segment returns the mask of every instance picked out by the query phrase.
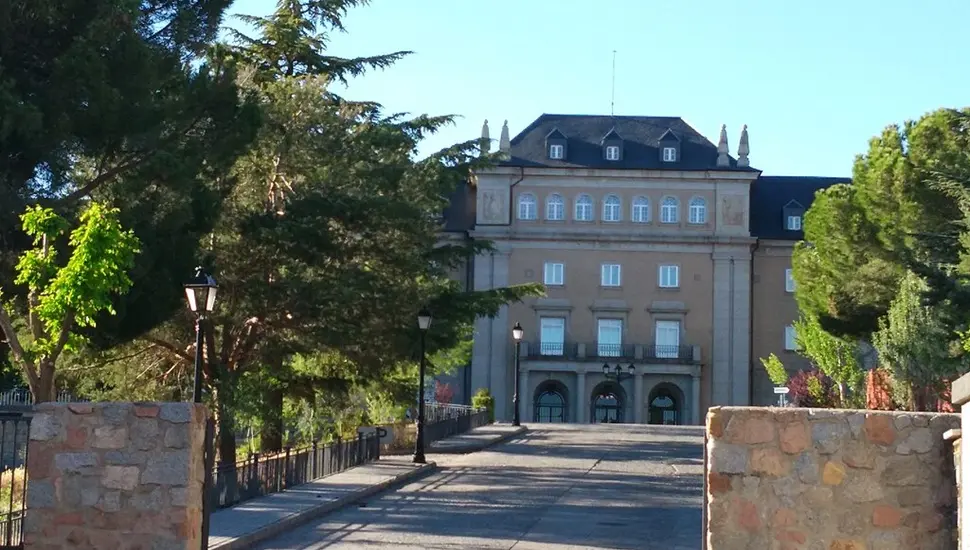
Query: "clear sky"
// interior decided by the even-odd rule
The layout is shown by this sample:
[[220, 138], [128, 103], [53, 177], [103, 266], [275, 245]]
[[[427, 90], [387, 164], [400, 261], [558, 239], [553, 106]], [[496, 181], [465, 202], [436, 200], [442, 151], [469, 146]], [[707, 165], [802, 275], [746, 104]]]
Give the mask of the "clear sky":
[[[393, 112], [461, 115], [456, 124], [426, 142], [422, 154], [480, 135], [482, 121], [489, 119], [492, 139], [496, 139], [506, 118], [513, 137], [542, 113], [610, 114], [613, 53], [616, 49], [615, 114], [680, 116], [716, 144], [721, 124], [727, 124], [731, 155], [735, 154], [742, 123], [749, 126], [752, 165], [771, 175], [849, 176], [855, 155], [865, 152], [868, 140], [887, 125], [913, 119], [939, 107], [963, 107], [970, 104], [970, 42], [966, 23], [970, 20], [970, 0], [818, 0], [807, 2], [787, 0], [491, 0], [373, 0], [372, 5], [352, 10], [345, 22], [348, 33], [334, 36], [330, 53], [346, 57], [409, 50], [415, 53], [386, 71], [366, 74], [341, 92], [348, 98], [374, 100]], [[265, 15], [275, 9], [276, 0], [237, 0], [232, 12]]]

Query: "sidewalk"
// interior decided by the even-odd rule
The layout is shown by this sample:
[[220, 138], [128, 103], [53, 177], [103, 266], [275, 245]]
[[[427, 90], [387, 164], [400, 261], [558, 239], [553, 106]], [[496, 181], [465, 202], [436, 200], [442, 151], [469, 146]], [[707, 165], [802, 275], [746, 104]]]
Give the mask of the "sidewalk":
[[[233, 550], [245, 548], [352, 503], [362, 500], [387, 489], [403, 484], [432, 472], [437, 468], [433, 461], [423, 465], [412, 464], [410, 455], [382, 457], [378, 462], [367, 464], [274, 494], [247, 501], [232, 507], [214, 511], [210, 518], [209, 550]], [[429, 446], [426, 454], [447, 453], [467, 453], [477, 451], [525, 432], [525, 427], [516, 428], [506, 424], [481, 426], [471, 432], [436, 442]]]

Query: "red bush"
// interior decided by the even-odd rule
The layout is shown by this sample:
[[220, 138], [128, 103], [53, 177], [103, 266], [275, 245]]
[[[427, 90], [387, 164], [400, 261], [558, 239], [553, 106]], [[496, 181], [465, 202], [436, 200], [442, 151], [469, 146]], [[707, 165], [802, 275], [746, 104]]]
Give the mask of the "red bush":
[[790, 378], [787, 385], [789, 389], [788, 400], [796, 407], [831, 408], [836, 406], [838, 399], [833, 381], [817, 369], [808, 371], [802, 370]]
[[867, 409], [878, 410], [894, 410], [894, 405], [892, 400], [890, 376], [886, 370], [881, 368], [868, 371], [866, 375], [866, 405]]
[[454, 396], [454, 391], [449, 384], [445, 383], [444, 384], [437, 380], [435, 382], [435, 392], [434, 394], [436, 402], [442, 404], [451, 404]]

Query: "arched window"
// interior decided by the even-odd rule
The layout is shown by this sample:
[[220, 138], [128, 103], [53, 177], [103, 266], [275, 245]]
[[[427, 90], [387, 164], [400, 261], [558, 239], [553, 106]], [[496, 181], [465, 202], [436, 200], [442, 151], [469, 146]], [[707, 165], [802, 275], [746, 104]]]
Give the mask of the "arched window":
[[679, 201], [674, 197], [667, 197], [663, 199], [661, 206], [661, 223], [678, 223], [678, 213]]
[[564, 220], [564, 201], [562, 196], [558, 194], [551, 194], [546, 201], [546, 220]]
[[613, 222], [620, 221], [621, 203], [620, 198], [615, 195], [608, 195], [605, 199], [603, 205], [603, 220]]
[[640, 223], [646, 223], [650, 221], [650, 202], [648, 198], [641, 196], [634, 199], [632, 206], [631, 218], [633, 222]]
[[575, 219], [579, 221], [593, 221], [593, 200], [591, 196], [586, 194], [582, 194], [577, 199], [575, 205]]
[[537, 217], [537, 206], [536, 197], [530, 193], [525, 193], [520, 195], [518, 201], [518, 219], [523, 220], [535, 220]]
[[565, 408], [566, 404], [563, 395], [553, 387], [548, 387], [537, 396], [535, 400], [535, 409], [534, 414], [536, 422], [545, 423], [560, 423], [565, 422]]
[[706, 224], [706, 202], [704, 198], [698, 197], [691, 198], [689, 205], [689, 223], [694, 224]]

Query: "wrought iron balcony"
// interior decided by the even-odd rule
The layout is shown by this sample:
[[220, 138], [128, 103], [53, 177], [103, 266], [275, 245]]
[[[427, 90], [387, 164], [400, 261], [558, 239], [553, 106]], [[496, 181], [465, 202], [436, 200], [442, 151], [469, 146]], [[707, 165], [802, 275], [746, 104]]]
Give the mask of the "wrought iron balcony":
[[631, 359], [635, 358], [635, 344], [614, 344], [592, 343], [587, 345], [586, 350], [586, 357], [593, 358], [599, 359], [604, 358], [616, 358]]
[[651, 344], [643, 346], [643, 350], [644, 360], [655, 362], [670, 363], [693, 363], [693, 346], [676, 346]]
[[534, 359], [575, 359], [577, 356], [577, 344], [569, 342], [528, 342], [528, 346], [527, 358]]

